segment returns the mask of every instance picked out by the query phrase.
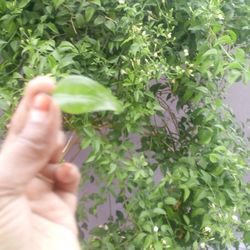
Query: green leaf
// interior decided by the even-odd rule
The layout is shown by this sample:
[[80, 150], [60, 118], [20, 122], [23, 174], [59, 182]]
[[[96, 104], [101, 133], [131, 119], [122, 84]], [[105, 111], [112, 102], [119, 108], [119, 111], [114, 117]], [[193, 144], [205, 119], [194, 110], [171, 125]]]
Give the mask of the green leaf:
[[163, 246], [161, 242], [159, 241], [155, 243], [154, 244], [154, 249], [157, 250], [162, 250], [163, 248]]
[[241, 71], [235, 69], [231, 69], [233, 70], [229, 71], [228, 76], [228, 80], [230, 84], [231, 82], [231, 84], [236, 82], [239, 81], [242, 76], [242, 75]]
[[87, 77], [74, 75], [71, 75], [59, 81], [59, 82], [53, 95], [54, 100], [56, 101], [64, 112], [72, 114], [80, 114], [90, 112], [110, 110], [120, 113], [122, 110], [122, 106], [120, 102], [114, 97], [110, 91], [103, 86], [97, 82]]
[[65, 2], [65, 0], [52, 0], [53, 3], [55, 8], [57, 9], [57, 8]]
[[151, 243], [152, 243], [154, 238], [153, 237], [152, 235], [148, 235], [145, 240], [144, 244], [144, 248], [147, 249]]
[[134, 241], [136, 244], [141, 244], [141, 243], [147, 234], [142, 232], [143, 233], [139, 233], [136, 237]]
[[69, 52], [69, 51], [74, 53], [76, 54], [78, 52], [76, 47], [71, 43], [67, 41], [62, 41], [59, 46], [58, 49], [60, 52], [61, 53]]
[[166, 213], [163, 209], [159, 208], [155, 208], [153, 211], [153, 213], [157, 214], [166, 215]]
[[30, 0], [24, 0], [20, 1], [20, 3], [18, 5], [19, 8], [23, 8], [27, 5], [30, 4], [28, 3], [32, 1]]
[[189, 241], [190, 237], [190, 232], [187, 231], [185, 236], [184, 241], [187, 243]]
[[217, 50], [213, 48], [214, 49], [210, 49], [204, 53], [202, 57], [215, 56], [219, 53], [218, 52]]
[[233, 62], [229, 64], [228, 63], [227, 69], [237, 69], [241, 70], [242, 69], [242, 65], [238, 62], [234, 62], [236, 61]]
[[244, 234], [244, 243], [249, 244], [250, 244], [250, 231], [246, 232]]
[[76, 23], [78, 26], [79, 27], [83, 26], [85, 22], [84, 17], [82, 14], [78, 13], [77, 12], [75, 19], [76, 17]]
[[231, 39], [232, 39], [232, 40], [234, 44], [237, 40], [237, 35], [233, 30], [229, 30], [228, 33], [229, 34]]
[[90, 6], [86, 8], [85, 13], [86, 21], [89, 22], [93, 16], [95, 12], [95, 8], [94, 8]]
[[103, 228], [95, 228], [91, 230], [90, 233], [92, 235], [100, 237], [105, 235], [106, 234], [106, 230]]
[[183, 201], [185, 202], [188, 198], [190, 195], [190, 190], [188, 188], [184, 188], [184, 194]]
[[95, 26], [105, 23], [105, 19], [106, 21], [105, 17], [101, 16], [99, 16], [95, 19], [94, 24], [95, 25], [97, 25]]
[[194, 209], [192, 212], [192, 215], [190, 216], [195, 217], [201, 215], [202, 215], [207, 212], [206, 211], [206, 210], [202, 208], [196, 208], [198, 209]]
[[95, 4], [99, 6], [101, 6], [101, 0], [91, 0], [91, 3]]
[[233, 43], [233, 41], [229, 35], [224, 35], [223, 37], [219, 38], [219, 39], [215, 44], [215, 46], [220, 45], [222, 45], [229, 44], [229, 45]]
[[241, 63], [245, 63], [246, 59], [246, 54], [244, 50], [240, 48], [236, 48], [235, 53], [235, 57], [237, 61]]
[[193, 250], [198, 250], [199, 249], [199, 245], [197, 241], [196, 240], [193, 244]]
[[218, 154], [212, 153], [210, 154], [209, 155], [209, 160], [213, 163], [215, 163], [219, 161], [220, 157]]
[[110, 20], [106, 20], [108, 21], [105, 21], [105, 26], [110, 30], [113, 32], [115, 31], [115, 26], [116, 28], [114, 21]]
[[165, 203], [169, 205], [175, 205], [177, 201], [176, 199], [172, 197], [169, 197], [165, 199]]
[[5, 44], [7, 44], [7, 42], [2, 40], [0, 40], [0, 50], [1, 52], [1, 47], [4, 47]]
[[199, 142], [202, 144], [209, 144], [212, 138], [213, 132], [214, 131], [210, 128], [200, 128], [198, 134]]
[[50, 30], [57, 34], [59, 33], [59, 32], [56, 26], [54, 26], [56, 25], [52, 23], [48, 23], [47, 26]]
[[184, 215], [183, 214], [183, 218], [186, 224], [189, 225], [190, 224], [190, 220], [188, 216]]

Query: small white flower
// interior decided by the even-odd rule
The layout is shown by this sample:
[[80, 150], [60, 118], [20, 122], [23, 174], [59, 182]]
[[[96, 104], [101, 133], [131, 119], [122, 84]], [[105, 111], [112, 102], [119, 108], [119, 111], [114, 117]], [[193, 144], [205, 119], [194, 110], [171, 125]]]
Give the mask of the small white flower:
[[232, 219], [237, 222], [239, 220], [237, 216], [234, 215], [233, 214]]
[[206, 245], [203, 241], [200, 245], [201, 248], [204, 249], [206, 248]]
[[106, 230], [108, 230], [108, 226], [106, 224], [104, 227], [104, 230], [108, 231]]
[[118, 0], [119, 4], [125, 4], [125, 0]]
[[168, 33], [167, 37], [170, 38], [172, 38], [172, 33], [170, 33], [172, 32]]
[[102, 228], [103, 228], [103, 225], [101, 224], [97, 227]]
[[126, 74], [126, 71], [122, 69], [120, 72], [122, 75]]
[[207, 226], [204, 228], [205, 233], [206, 232], [211, 232], [211, 228]]
[[153, 230], [154, 232], [158, 232], [159, 228], [156, 226], [154, 226]]
[[250, 220], [248, 220], [247, 219], [246, 224], [250, 224]]
[[167, 241], [166, 240], [162, 240], [162, 244], [165, 245], [167, 244]]
[[184, 49], [184, 54], [185, 56], [189, 56], [189, 52], [188, 49]]
[[219, 14], [218, 17], [218, 19], [223, 20], [224, 20], [224, 16], [221, 14]]

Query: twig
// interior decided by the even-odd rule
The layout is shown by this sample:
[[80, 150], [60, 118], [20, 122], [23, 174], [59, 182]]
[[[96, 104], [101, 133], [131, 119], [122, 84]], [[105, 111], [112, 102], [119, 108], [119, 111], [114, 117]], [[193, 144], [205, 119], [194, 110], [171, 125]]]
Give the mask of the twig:
[[179, 134], [178, 123], [175, 116], [171, 110], [168, 104], [167, 105], [167, 101], [166, 103], [161, 96], [157, 95], [157, 99], [158, 97], [162, 103], [163, 101], [163, 103], [165, 106], [165, 107], [160, 103], [161, 106], [169, 113], [175, 127], [177, 133]]
[[74, 141], [73, 140], [75, 136], [75, 132], [72, 132], [72, 133], [65, 146], [62, 151], [63, 159], [65, 156], [69, 151], [72, 145], [74, 145]]
[[77, 33], [77, 32], [74, 24], [72, 18], [71, 18], [70, 22], [71, 20], [71, 24], [76, 35]]

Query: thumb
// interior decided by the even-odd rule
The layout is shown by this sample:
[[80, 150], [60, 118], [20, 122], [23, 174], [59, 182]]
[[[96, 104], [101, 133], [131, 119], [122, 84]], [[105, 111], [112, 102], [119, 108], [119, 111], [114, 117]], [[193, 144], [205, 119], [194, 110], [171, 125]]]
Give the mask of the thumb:
[[4, 182], [7, 181], [10, 188], [19, 187], [27, 184], [49, 161], [54, 151], [55, 143], [59, 128], [60, 123], [54, 118], [58, 117], [55, 112], [59, 112], [52, 100], [51, 97], [45, 94], [39, 94], [34, 99], [33, 103], [26, 120], [24, 128], [16, 138], [12, 145], [8, 145], [3, 148], [0, 158], [0, 181]]

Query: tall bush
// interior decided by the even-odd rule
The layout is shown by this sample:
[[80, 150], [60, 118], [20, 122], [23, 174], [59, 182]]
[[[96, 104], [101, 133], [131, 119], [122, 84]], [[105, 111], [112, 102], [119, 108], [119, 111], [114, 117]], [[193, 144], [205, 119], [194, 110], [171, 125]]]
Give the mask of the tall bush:
[[[105, 112], [76, 116], [64, 115], [64, 129], [77, 132], [81, 139], [81, 148], [91, 147], [91, 152], [82, 169], [82, 182], [97, 181], [102, 184], [99, 192], [84, 198], [79, 204], [78, 218], [87, 221], [88, 213], [95, 214], [98, 206], [112, 196], [123, 205], [124, 211], [116, 211], [116, 218], [110, 218], [105, 227], [92, 230], [92, 237], [82, 243], [86, 249], [199, 249], [211, 246], [217, 249], [226, 249], [230, 246], [239, 246], [240, 241], [250, 245], [249, 197], [250, 193], [249, 185], [243, 179], [248, 169], [249, 150], [233, 117], [223, 101], [223, 96], [228, 86], [239, 80], [246, 82], [250, 79], [250, 73], [248, 64], [250, 29], [250, 0], [206, 0], [202, 1], [168, 0], [30, 0], [10, 1], [0, 0], [0, 107], [4, 112], [1, 118], [2, 135], [22, 92], [23, 87], [28, 80], [39, 74], [51, 74], [55, 77], [71, 74], [82, 74], [92, 78], [111, 88], [114, 94], [123, 102], [125, 110], [119, 115]], [[140, 137], [140, 148], [131, 142], [131, 133]], [[84, 205], [91, 200], [93, 206], [87, 211]], [[161, 178], [155, 179], [155, 170], [160, 171]], [[94, 177], [90, 177], [89, 172], [94, 173]]]

